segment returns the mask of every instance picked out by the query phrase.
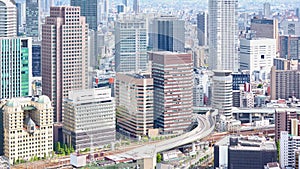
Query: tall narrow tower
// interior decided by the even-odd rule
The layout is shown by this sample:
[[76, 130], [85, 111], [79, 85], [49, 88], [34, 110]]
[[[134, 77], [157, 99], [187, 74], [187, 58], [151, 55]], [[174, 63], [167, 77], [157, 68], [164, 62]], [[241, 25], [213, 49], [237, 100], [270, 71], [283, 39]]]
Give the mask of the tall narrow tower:
[[42, 2], [39, 0], [26, 0], [26, 36], [36, 38], [40, 38], [41, 36], [41, 27], [40, 10], [41, 6], [40, 2]]
[[87, 55], [88, 49], [87, 45], [88, 41], [88, 26], [85, 21], [85, 17], [81, 17], [80, 12], [80, 7], [50, 7], [50, 16], [46, 18], [46, 22], [43, 26], [42, 35], [42, 80], [43, 94], [48, 96], [53, 103], [54, 109], [54, 122], [62, 122], [62, 105], [63, 99], [68, 98], [68, 91], [87, 88], [87, 71], [88, 60]]
[[139, 13], [139, 0], [134, 0], [133, 3], [133, 9], [134, 13]]
[[229, 70], [233, 72], [237, 72], [239, 68], [238, 51], [238, 33], [237, 14], [238, 0], [209, 0], [209, 53], [210, 51], [209, 58], [209, 68], [212, 70]]

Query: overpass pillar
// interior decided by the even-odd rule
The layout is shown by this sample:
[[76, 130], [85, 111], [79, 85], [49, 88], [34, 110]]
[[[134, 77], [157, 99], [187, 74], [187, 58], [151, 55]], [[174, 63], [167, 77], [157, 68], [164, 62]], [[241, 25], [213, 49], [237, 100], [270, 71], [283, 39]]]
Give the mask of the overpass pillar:
[[195, 152], [196, 151], [195, 142], [192, 142], [192, 152]]

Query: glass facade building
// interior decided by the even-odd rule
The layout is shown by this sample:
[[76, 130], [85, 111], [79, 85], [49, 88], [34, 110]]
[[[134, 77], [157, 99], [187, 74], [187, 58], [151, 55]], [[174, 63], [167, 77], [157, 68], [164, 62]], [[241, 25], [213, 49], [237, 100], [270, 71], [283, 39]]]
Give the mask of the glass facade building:
[[1, 88], [0, 93], [0, 98], [9, 98], [25, 96], [31, 95], [30, 81], [32, 76], [31, 69], [31, 56], [32, 52], [31, 45], [32, 47], [32, 42], [31, 38], [0, 38], [0, 64], [1, 62], [0, 71], [0, 78], [1, 76], [0, 84]]
[[32, 73], [33, 77], [40, 77], [41, 75], [41, 45], [39, 44], [33, 44], [32, 47]]

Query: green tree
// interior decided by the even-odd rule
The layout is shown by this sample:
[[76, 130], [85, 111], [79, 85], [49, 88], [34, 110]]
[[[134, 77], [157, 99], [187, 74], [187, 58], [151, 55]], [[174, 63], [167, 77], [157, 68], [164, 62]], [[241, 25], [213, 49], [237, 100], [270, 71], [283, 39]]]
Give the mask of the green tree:
[[157, 163], [160, 163], [162, 161], [162, 157], [160, 153], [158, 153], [157, 156]]
[[44, 153], [44, 155], [43, 159], [46, 159], [47, 157], [46, 153]]

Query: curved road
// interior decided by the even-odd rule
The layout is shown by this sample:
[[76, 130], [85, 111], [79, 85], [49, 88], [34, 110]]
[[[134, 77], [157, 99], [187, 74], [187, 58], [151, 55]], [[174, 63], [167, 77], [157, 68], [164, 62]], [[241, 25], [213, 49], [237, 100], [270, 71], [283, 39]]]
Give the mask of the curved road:
[[214, 116], [209, 112], [205, 115], [195, 115], [196, 119], [197, 119], [198, 125], [196, 128], [189, 132], [177, 137], [157, 143], [150, 145], [143, 146], [129, 151], [118, 155], [119, 156], [136, 159], [147, 158], [152, 157], [150, 158], [156, 157], [156, 153], [168, 150], [187, 144], [194, 142], [207, 136], [213, 131], [215, 126], [215, 122], [213, 118]]

